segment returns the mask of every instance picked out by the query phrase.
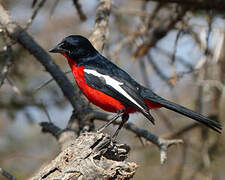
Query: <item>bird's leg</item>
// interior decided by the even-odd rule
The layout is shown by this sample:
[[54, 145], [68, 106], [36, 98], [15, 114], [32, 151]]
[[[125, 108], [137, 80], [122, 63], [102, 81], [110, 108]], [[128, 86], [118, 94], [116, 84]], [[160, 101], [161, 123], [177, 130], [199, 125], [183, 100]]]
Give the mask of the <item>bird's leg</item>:
[[127, 122], [129, 118], [129, 114], [125, 114], [125, 112], [122, 116], [122, 121], [116, 131], [112, 137], [113, 141], [115, 141], [117, 137], [119, 132], [125, 123]]
[[125, 110], [122, 110], [118, 111], [117, 115], [116, 115], [108, 122], [98, 129], [97, 132], [101, 132], [112, 123], [117, 120], [117, 119], [123, 115], [124, 111]]

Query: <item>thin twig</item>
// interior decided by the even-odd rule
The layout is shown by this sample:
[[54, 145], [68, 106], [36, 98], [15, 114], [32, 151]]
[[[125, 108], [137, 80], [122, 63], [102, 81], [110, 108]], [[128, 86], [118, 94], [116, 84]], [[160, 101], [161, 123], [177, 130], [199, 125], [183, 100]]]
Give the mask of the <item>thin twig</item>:
[[145, 86], [148, 86], [146, 87], [151, 88], [150, 85], [148, 75], [146, 70], [146, 66], [144, 61], [145, 59], [144, 58], [139, 61], [140, 68], [144, 82]]
[[130, 130], [131, 131], [140, 137], [142, 137], [151, 142], [157, 146], [159, 147], [160, 151], [160, 160], [161, 164], [164, 164], [166, 162], [167, 158], [168, 149], [170, 146], [179, 144], [183, 143], [183, 140], [179, 139], [172, 139], [170, 140], [159, 137], [153, 134], [152, 134], [146, 130], [142, 129], [141, 129], [137, 127], [132, 123], [128, 123], [124, 125], [126, 129]]
[[87, 18], [83, 11], [81, 6], [79, 2], [79, 0], [73, 0], [73, 3], [76, 8], [81, 21], [85, 21]]
[[[192, 64], [185, 60], [181, 57], [176, 55], [175, 57], [176, 61], [177, 61], [182, 64], [182, 65], [190, 70], [194, 70], [194, 66], [193, 68]], [[171, 59], [172, 62], [173, 54], [164, 49], [161, 48], [157, 46], [153, 48], [155, 49], [154, 50], [158, 51], [159, 53], [164, 55]]]
[[170, 11], [169, 15], [164, 18], [161, 23], [156, 26], [158, 27], [153, 28], [153, 29], [150, 34], [148, 34], [147, 38], [137, 49], [133, 55], [134, 58], [140, 58], [147, 54], [148, 54], [149, 50], [156, 45], [157, 42], [166, 36], [168, 32], [174, 28], [176, 24], [180, 21], [182, 17], [184, 17], [187, 11], [187, 9], [186, 8], [182, 8], [178, 6], [174, 6], [174, 8], [171, 8]]
[[147, 58], [148, 61], [151, 65], [153, 69], [156, 73], [163, 81], [167, 83], [170, 88], [171, 86], [172, 88], [173, 84], [171, 84], [169, 80], [171, 79], [164, 74], [164, 73], [157, 65], [154, 61], [153, 58], [150, 53], [148, 53]]
[[121, 40], [116, 44], [114, 49], [110, 52], [109, 57], [112, 59], [117, 59], [117, 56], [123, 47], [124, 47], [128, 44], [132, 43], [133, 40], [134, 42], [135, 36], [126, 36], [125, 38]]
[[150, 29], [152, 26], [154, 21], [161, 9], [164, 5], [165, 4], [159, 3], [158, 3], [154, 9], [151, 15], [149, 16], [147, 24], [147, 29]]
[[193, 123], [191, 124], [186, 126], [178, 130], [177, 130], [174, 132], [164, 135], [162, 136], [165, 138], [175, 138], [183, 136], [185, 133], [189, 132], [189, 131], [201, 126], [199, 123]]
[[6, 171], [4, 169], [0, 168], [0, 173], [6, 178], [10, 180], [17, 180], [15, 177]]
[[[168, 148], [173, 145], [178, 144], [180, 144], [184, 142], [180, 139], [174, 139], [168, 140], [157, 136], [151, 133], [144, 129], [138, 128], [135, 124], [128, 122], [130, 123], [126, 123], [124, 126], [126, 129], [132, 132], [139, 137], [141, 137], [151, 142], [157, 146], [160, 150], [160, 161], [162, 164], [166, 162], [167, 158]], [[110, 118], [111, 117], [107, 114], [98, 112], [94, 112], [95, 116], [95, 118], [99, 120], [108, 121]], [[117, 125], [121, 123], [117, 121], [116, 122], [112, 123]]]
[[52, 7], [50, 11], [50, 16], [52, 16], [56, 8], [57, 7], [60, 0], [55, 0], [55, 2]]
[[[44, 83], [42, 84], [37, 88], [32, 91], [33, 93], [34, 94], [35, 94], [40, 90], [49, 84], [53, 81], [54, 81], [54, 78], [52, 78], [50, 79]], [[68, 74], [72, 72], [70, 69], [69, 71], [63, 72], [66, 74]]]
[[48, 119], [49, 123], [52, 123], [52, 121], [49, 113], [45, 105], [41, 99], [42, 108]]
[[174, 127], [169, 118], [169, 117], [162, 112], [161, 109], [157, 109], [155, 110], [156, 112], [160, 117], [160, 118], [168, 129], [172, 131], [174, 130]]
[[38, 1], [39, 0], [33, 0], [32, 3], [31, 7], [34, 8], [34, 7]]
[[182, 30], [179, 30], [176, 36], [175, 42], [174, 45], [174, 50], [172, 56], [172, 64], [174, 64], [176, 59], [176, 55], [177, 49], [178, 41], [182, 34]]
[[3, 52], [0, 53], [4, 54], [4, 59], [5, 63], [3, 67], [2, 72], [0, 72], [1, 73], [0, 76], [0, 87], [3, 85], [6, 78], [8, 74], [11, 64], [12, 64], [11, 59], [11, 53], [12, 51], [11, 46], [6, 46], [3, 48]]
[[185, 168], [186, 162], [185, 164], [187, 157], [187, 153], [188, 155], [187, 151], [188, 147], [187, 149], [187, 140], [185, 140], [185, 142], [182, 147], [182, 156], [180, 160], [179, 167], [178, 165], [178, 170], [176, 171], [176, 175], [174, 176], [175, 178], [173, 179], [178, 180], [182, 180], [183, 178], [183, 176]]
[[[30, 19], [28, 20], [26, 25], [24, 29], [27, 30], [32, 23], [35, 18], [40, 10], [44, 5], [46, 1], [47, 0], [41, 0], [41, 1], [36, 8], [33, 13], [31, 17], [32, 18], [28, 18]], [[33, 2], [34, 4], [34, 1]]]
[[13, 91], [19, 95], [23, 95], [22, 94], [20, 90], [15, 84], [9, 77], [6, 77], [7, 80], [11, 87], [12, 87]]
[[124, 14], [137, 16], [144, 17], [148, 17], [150, 14], [147, 12], [135, 9], [119, 8], [115, 6], [112, 7], [112, 12], [115, 14], [120, 14], [118, 15]]
[[57, 139], [58, 139], [60, 134], [62, 131], [61, 129], [52, 123], [50, 122], [41, 122], [40, 125], [42, 128], [42, 132], [46, 133], [50, 133], [51, 134]]

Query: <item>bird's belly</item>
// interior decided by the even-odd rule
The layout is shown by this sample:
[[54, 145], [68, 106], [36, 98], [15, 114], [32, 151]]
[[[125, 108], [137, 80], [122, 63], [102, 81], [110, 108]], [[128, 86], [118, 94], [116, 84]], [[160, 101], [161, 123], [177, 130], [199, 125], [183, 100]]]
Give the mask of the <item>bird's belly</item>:
[[124, 105], [119, 101], [105, 94], [100, 91], [89, 86], [88, 85], [85, 80], [84, 75], [84, 67], [82, 66], [73, 66], [72, 71], [77, 84], [83, 93], [87, 98], [90, 102], [106, 111], [117, 113], [120, 110], [126, 109]]
[[[97, 90], [93, 88], [91, 88], [87, 86], [82, 90], [85, 95], [90, 102], [106, 111], [117, 113], [120, 109], [121, 110], [125, 109], [125, 106], [117, 100]], [[82, 89], [84, 87], [83, 85]]]

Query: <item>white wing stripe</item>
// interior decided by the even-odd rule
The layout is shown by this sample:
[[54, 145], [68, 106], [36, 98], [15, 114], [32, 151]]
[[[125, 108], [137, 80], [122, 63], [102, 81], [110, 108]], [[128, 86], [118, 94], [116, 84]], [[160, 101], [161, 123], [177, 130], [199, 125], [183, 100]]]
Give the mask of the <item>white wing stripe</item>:
[[91, 74], [95, 76], [104, 78], [106, 82], [106, 84], [111, 86], [112, 87], [117, 91], [119, 92], [128, 99], [135, 104], [140, 108], [145, 111], [142, 106], [139, 105], [141, 104], [138, 104], [125, 90], [119, 85], [123, 85], [123, 83], [118, 81], [114, 79], [109, 76], [101, 74], [98, 72], [94, 70], [86, 69], [83, 70], [87, 73], [90, 74]]

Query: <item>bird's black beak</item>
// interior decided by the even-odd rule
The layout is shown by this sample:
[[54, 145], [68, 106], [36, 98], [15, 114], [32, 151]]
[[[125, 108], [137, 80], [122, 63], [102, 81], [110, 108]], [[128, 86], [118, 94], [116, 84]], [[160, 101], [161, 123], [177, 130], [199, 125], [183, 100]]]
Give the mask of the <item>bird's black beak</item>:
[[61, 43], [59, 44], [53, 48], [48, 51], [51, 53], [64, 53], [67, 51], [61, 47]]

